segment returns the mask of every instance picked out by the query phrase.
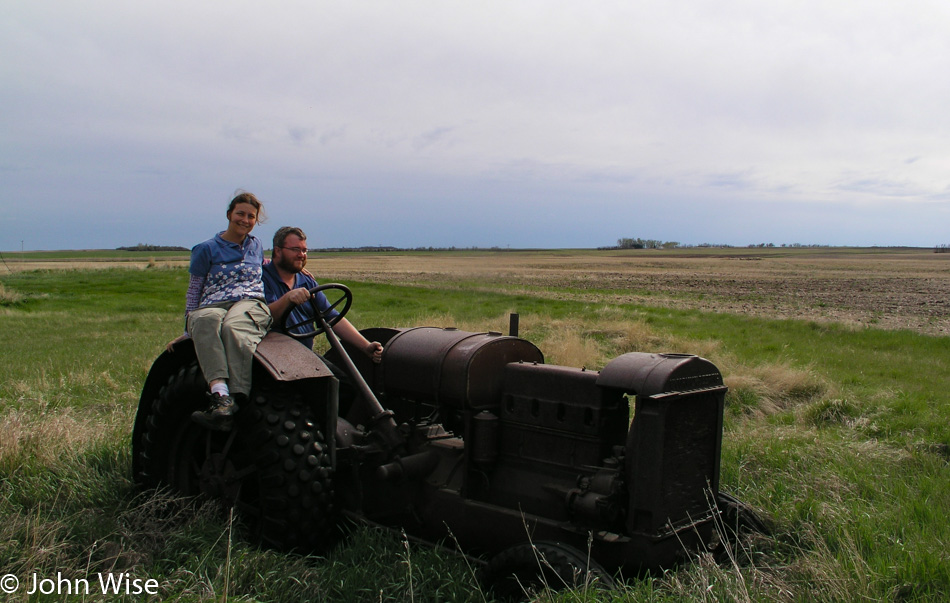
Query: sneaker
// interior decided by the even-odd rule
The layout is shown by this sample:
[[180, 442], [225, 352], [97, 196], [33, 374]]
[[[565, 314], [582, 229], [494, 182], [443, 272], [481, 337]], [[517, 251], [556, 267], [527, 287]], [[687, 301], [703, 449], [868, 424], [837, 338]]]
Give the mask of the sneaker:
[[231, 397], [215, 393], [209, 393], [210, 404], [208, 410], [204, 411], [194, 411], [191, 416], [192, 420], [202, 426], [208, 429], [222, 431], [231, 431], [233, 424], [233, 415], [238, 411], [238, 406]]

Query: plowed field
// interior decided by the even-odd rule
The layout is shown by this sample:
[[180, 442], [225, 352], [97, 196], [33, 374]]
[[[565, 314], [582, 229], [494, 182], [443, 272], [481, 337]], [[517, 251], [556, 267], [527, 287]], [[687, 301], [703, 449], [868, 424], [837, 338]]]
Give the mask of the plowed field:
[[401, 255], [397, 254], [312, 255], [309, 267], [320, 280], [355, 280], [431, 286], [451, 286], [501, 290], [577, 300], [624, 302], [761, 316], [838, 322], [860, 328], [866, 326], [889, 329], [907, 329], [931, 335], [950, 335], [950, 254], [921, 250], [780, 250], [691, 253], [685, 250], [670, 251], [636, 250], [625, 252], [513, 252]]

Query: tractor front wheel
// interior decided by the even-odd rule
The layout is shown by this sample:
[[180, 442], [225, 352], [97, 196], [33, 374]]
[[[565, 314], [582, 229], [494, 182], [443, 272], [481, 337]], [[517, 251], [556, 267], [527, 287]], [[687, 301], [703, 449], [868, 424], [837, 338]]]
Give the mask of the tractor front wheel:
[[484, 586], [496, 597], [503, 600], [525, 600], [544, 591], [558, 591], [566, 589], [613, 589], [617, 587], [609, 573], [587, 555], [573, 547], [562, 543], [544, 541], [533, 543], [527, 542], [507, 549], [492, 558], [482, 572], [481, 579]]

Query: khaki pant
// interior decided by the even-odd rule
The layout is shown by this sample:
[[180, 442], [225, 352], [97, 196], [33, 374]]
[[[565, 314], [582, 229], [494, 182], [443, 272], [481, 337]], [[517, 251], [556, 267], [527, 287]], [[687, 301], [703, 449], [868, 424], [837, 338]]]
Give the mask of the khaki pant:
[[250, 394], [253, 355], [257, 346], [271, 325], [272, 319], [269, 309], [262, 299], [246, 299], [233, 302], [227, 302], [205, 306], [190, 312], [187, 321], [187, 329], [194, 342], [198, 360], [206, 381], [211, 382], [217, 379], [225, 379], [232, 394]]

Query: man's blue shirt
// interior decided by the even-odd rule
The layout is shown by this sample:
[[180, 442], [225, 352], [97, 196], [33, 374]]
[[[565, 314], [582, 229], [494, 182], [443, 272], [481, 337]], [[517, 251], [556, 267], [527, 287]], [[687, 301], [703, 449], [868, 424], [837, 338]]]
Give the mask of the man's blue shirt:
[[[269, 304], [275, 302], [291, 290], [281, 279], [274, 261], [263, 266], [262, 276], [265, 300]], [[306, 325], [293, 329], [294, 332], [301, 333], [314, 329], [312, 322], [314, 318], [313, 308], [309, 302], [297, 306], [291, 313], [289, 322], [294, 323], [309, 321]], [[296, 273], [294, 279], [294, 289], [302, 287], [309, 289], [319, 286], [316, 280], [302, 273]], [[319, 292], [316, 297], [317, 304], [321, 312], [326, 312], [331, 306], [323, 293]], [[312, 349], [313, 345], [313, 337], [299, 340], [308, 347]], [[329, 311], [328, 319], [339, 314], [335, 309]], [[275, 324], [283, 318], [274, 316]]]

